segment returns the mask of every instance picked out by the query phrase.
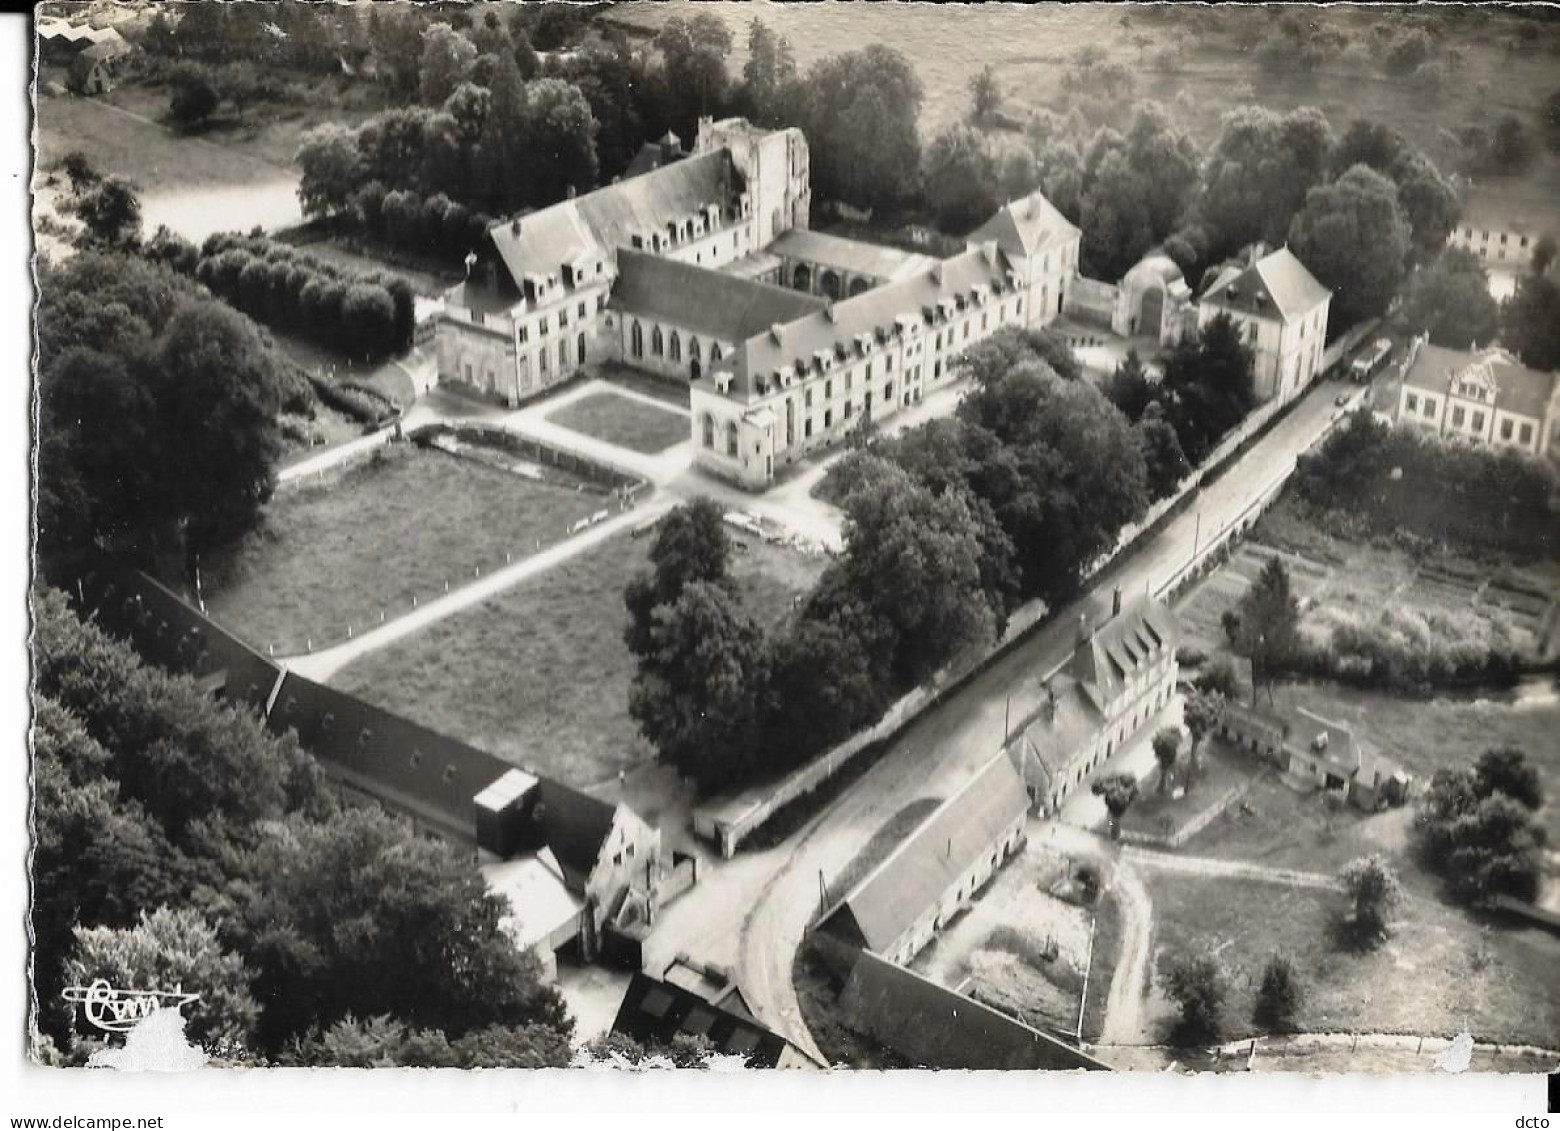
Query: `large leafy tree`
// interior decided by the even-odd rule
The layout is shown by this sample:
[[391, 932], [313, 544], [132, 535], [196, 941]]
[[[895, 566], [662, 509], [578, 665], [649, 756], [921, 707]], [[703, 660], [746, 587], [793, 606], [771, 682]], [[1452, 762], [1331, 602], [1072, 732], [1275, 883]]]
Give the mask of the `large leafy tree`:
[[1115, 773], [1102, 776], [1092, 783], [1091, 792], [1102, 799], [1107, 811], [1110, 834], [1113, 839], [1120, 839], [1121, 821], [1139, 795], [1139, 787], [1136, 778], [1126, 773]]
[[1256, 580], [1238, 602], [1233, 617], [1226, 625], [1234, 651], [1251, 660], [1254, 698], [1258, 687], [1266, 686], [1271, 701], [1273, 682], [1291, 664], [1299, 646], [1299, 604], [1293, 593], [1288, 570], [1282, 560], [1275, 556], [1264, 565]]
[[1288, 238], [1294, 252], [1334, 295], [1333, 308], [1343, 326], [1384, 312], [1404, 280], [1413, 233], [1391, 180], [1366, 166], [1355, 165], [1335, 181], [1312, 189], [1307, 195], [1304, 209], [1293, 219]]
[[1537, 896], [1547, 835], [1534, 816], [1544, 799], [1537, 772], [1520, 749], [1500, 746], [1484, 752], [1472, 767], [1439, 770], [1433, 775], [1415, 814], [1415, 837], [1427, 863], [1442, 876], [1454, 897], [1474, 902], [1500, 894], [1530, 900]]
[[1218, 1039], [1222, 1028], [1222, 1009], [1228, 993], [1228, 977], [1214, 958], [1206, 955], [1180, 955], [1170, 960], [1161, 977], [1164, 992], [1179, 1008], [1180, 1018], [1171, 1035], [1174, 1043], [1183, 1046], [1205, 1044]]
[[1339, 871], [1339, 878], [1351, 902], [1351, 932], [1361, 944], [1374, 944], [1386, 935], [1395, 909], [1404, 902], [1405, 896], [1397, 875], [1380, 856], [1373, 855], [1352, 860]]
[[1320, 111], [1307, 106], [1283, 115], [1254, 105], [1227, 111], [1204, 165], [1200, 211], [1211, 232], [1214, 255], [1226, 254], [1258, 239], [1278, 245], [1288, 233], [1292, 217], [1300, 210], [1310, 190], [1325, 181], [1335, 143], [1333, 131]]
[[924, 193], [942, 230], [957, 232], [971, 230], [996, 210], [999, 202], [996, 195], [998, 179], [995, 162], [984, 137], [971, 127], [955, 122], [935, 138], [925, 153]]
[[699, 115], [716, 113], [728, 106], [730, 78], [725, 64], [733, 45], [731, 33], [719, 17], [704, 12], [691, 18], [675, 17], [668, 20], [656, 37], [655, 45], [662, 57], [665, 84], [670, 94], [670, 112], [673, 125], [685, 137], [692, 137]]
[[805, 94], [800, 116], [810, 144], [813, 184], [819, 195], [863, 208], [892, 207], [910, 197], [917, 187], [921, 151], [918, 124], [925, 90], [906, 56], [894, 49], [876, 43], [861, 50], [822, 59], [809, 68], [803, 87]]
[[582, 193], [595, 187], [599, 171], [595, 145], [597, 126], [590, 104], [578, 87], [558, 79], [537, 79], [527, 87], [526, 148], [531, 160], [529, 183], [530, 200], [538, 206], [553, 203], [565, 197], [570, 190]]
[[643, 656], [651, 650], [655, 608], [674, 604], [688, 585], [697, 582], [726, 582], [731, 549], [720, 504], [707, 496], [699, 496], [670, 512], [660, 521], [649, 555], [651, 570], [641, 572], [626, 587], [624, 597], [631, 618], [624, 640], [634, 654]]
[[790, 42], [756, 18], [749, 25], [747, 44], [748, 57], [743, 69], [742, 102], [751, 120], [761, 126], [776, 127], [790, 124], [790, 118], [799, 97], [797, 68]]
[[686, 585], [674, 602], [654, 607], [647, 642], [630, 694], [630, 713], [662, 760], [707, 791], [749, 779], [756, 769], [768, 703], [770, 654], [765, 632], [729, 586], [709, 581], [694, 581]]
[[1525, 276], [1519, 280], [1514, 295], [1502, 306], [1502, 338], [1525, 364], [1533, 368], [1546, 371], [1560, 369], [1560, 282], [1550, 274]]
[[308, 217], [330, 216], [349, 207], [364, 181], [364, 167], [356, 131], [338, 123], [325, 123], [308, 131], [302, 136], [295, 159], [301, 171], [298, 193], [304, 215]]
[[422, 35], [422, 46], [418, 70], [419, 90], [422, 102], [430, 106], [440, 106], [469, 76], [477, 57], [477, 48], [469, 38], [449, 24], [436, 22], [429, 25]]
[[1465, 350], [1477, 344], [1490, 344], [1498, 334], [1500, 306], [1490, 292], [1488, 278], [1477, 256], [1463, 248], [1448, 248], [1437, 262], [1416, 272], [1408, 289], [1403, 308], [1403, 319], [1414, 329], [1428, 333], [1430, 340], [1438, 345]]
[[1241, 339], [1239, 331], [1227, 315], [1220, 314], [1176, 345], [1164, 359], [1164, 374], [1159, 387], [1159, 396], [1187, 459], [1194, 465], [1202, 462], [1224, 434], [1242, 420], [1255, 404], [1253, 352]]
[[224, 948], [214, 927], [193, 910], [163, 908], [141, 915], [135, 926], [77, 928], [73, 950], [64, 970], [67, 984], [86, 986], [100, 978], [116, 988], [172, 991], [177, 987], [200, 996], [180, 1010], [186, 1019], [185, 1033], [191, 1041], [209, 1048], [245, 1047], [258, 1021], [259, 1008], [249, 989], [253, 975], [240, 956]]
[[134, 184], [117, 175], [110, 175], [80, 194], [75, 203], [77, 212], [83, 223], [90, 242], [109, 249], [135, 245], [140, 239], [142, 223], [142, 207]]
[[1191, 472], [1191, 466], [1181, 446], [1176, 431], [1165, 416], [1161, 405], [1155, 403], [1150, 405], [1135, 429], [1145, 465], [1147, 491], [1150, 498], [1156, 501], [1167, 498], [1174, 494], [1180, 483]]

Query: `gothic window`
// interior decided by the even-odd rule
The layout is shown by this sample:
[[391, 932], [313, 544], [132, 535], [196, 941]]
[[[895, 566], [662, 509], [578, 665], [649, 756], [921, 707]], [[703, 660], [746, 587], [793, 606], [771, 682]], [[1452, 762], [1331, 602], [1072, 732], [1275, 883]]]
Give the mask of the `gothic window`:
[[675, 330], [670, 334], [669, 355], [671, 360], [675, 362], [682, 360], [682, 348], [680, 336]]
[[652, 353], [658, 356], [662, 356], [664, 352], [664, 342], [661, 329], [658, 326], [653, 329], [652, 335], [651, 346]]
[[641, 326], [637, 321], [632, 325], [631, 336], [631, 351], [634, 357], [639, 357], [643, 356], [643, 335]]

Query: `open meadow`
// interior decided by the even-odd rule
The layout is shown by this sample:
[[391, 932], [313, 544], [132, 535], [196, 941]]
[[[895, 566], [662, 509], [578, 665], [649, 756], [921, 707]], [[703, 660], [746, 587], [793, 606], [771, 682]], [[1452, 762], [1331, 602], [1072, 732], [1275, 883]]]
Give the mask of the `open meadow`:
[[1236, 1040], [1262, 1033], [1252, 1020], [1256, 989], [1267, 958], [1277, 950], [1290, 955], [1305, 991], [1296, 1022], [1301, 1032], [1384, 1032], [1452, 1036], [1466, 1029], [1478, 1040], [1551, 1046], [1560, 1027], [1560, 987], [1552, 973], [1560, 964], [1560, 940], [1536, 928], [1484, 923], [1432, 898], [1411, 898], [1400, 911], [1390, 938], [1375, 951], [1359, 952], [1339, 945], [1333, 929], [1347, 901], [1341, 893], [1262, 882], [1154, 873], [1144, 879], [1153, 902], [1156, 969], [1173, 954], [1208, 955], [1223, 967], [1231, 984], [1224, 1008], [1223, 1039]]
[[425, 601], [472, 577], [474, 571], [503, 567], [507, 553], [517, 560], [563, 537], [570, 524], [600, 508], [602, 497], [565, 486], [537, 482], [442, 452], [408, 445], [391, 445], [365, 462], [331, 474], [323, 480], [282, 488], [269, 505], [261, 527], [221, 560], [206, 563], [204, 580], [208, 607], [214, 617], [262, 650], [274, 646], [277, 655], [301, 652], [311, 639], [316, 647], [346, 639], [349, 624], [357, 632], [410, 608], [413, 596]]
[[[647, 564], [651, 539], [634, 540], [625, 532], [470, 610], [431, 625], [407, 641], [367, 655], [344, 668], [332, 683], [429, 726], [583, 788], [606, 781], [653, 754], [629, 715], [627, 702], [636, 664], [622, 637], [629, 619], [621, 596], [628, 582]], [[747, 553], [733, 555], [732, 570], [753, 612], [772, 625], [789, 614], [799, 580], [822, 570], [822, 562], [783, 547], [756, 543]]]

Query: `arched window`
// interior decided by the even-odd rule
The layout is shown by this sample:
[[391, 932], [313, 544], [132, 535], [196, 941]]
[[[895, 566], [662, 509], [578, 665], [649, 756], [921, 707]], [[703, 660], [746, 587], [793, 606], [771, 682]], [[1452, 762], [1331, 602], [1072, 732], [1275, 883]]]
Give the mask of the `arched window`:
[[697, 337], [692, 337], [689, 342], [688, 349], [689, 356], [692, 360], [697, 361], [701, 359], [701, 348]]
[[634, 357], [639, 357], [643, 356], [643, 335], [641, 326], [637, 321], [632, 325], [631, 336], [631, 351]]
[[669, 355], [671, 360], [675, 362], [680, 362], [682, 358], [682, 348], [680, 336], [675, 329], [670, 336], [670, 342]]
[[707, 448], [714, 448], [715, 427], [714, 420], [712, 416], [707, 413], [702, 417], [702, 435], [703, 445]]
[[732, 457], [739, 456], [739, 444], [738, 425], [733, 421], [727, 423], [726, 429], [727, 447], [727, 454]]
[[653, 354], [660, 357], [664, 352], [664, 342], [661, 329], [658, 326], [653, 329], [651, 343], [651, 349]]
[[713, 363], [722, 360], [722, 352], [720, 344], [716, 343], [711, 346], [710, 359]]

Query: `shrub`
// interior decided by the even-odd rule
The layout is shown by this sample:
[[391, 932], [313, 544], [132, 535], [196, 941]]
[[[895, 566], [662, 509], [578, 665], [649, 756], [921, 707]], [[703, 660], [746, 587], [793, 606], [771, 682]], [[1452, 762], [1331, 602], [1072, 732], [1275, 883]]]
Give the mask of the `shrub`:
[[1302, 999], [1302, 990], [1292, 962], [1287, 956], [1275, 953], [1264, 967], [1254, 1006], [1253, 1020], [1268, 1031], [1280, 1033], [1294, 1031], [1296, 1018]]
[[1171, 961], [1163, 977], [1164, 992], [1179, 1007], [1180, 1019], [1171, 1035], [1173, 1043], [1181, 1046], [1206, 1044], [1218, 1040], [1222, 1026], [1222, 1010], [1228, 987], [1224, 972], [1213, 959], [1204, 955], [1192, 956], [1179, 956]]

